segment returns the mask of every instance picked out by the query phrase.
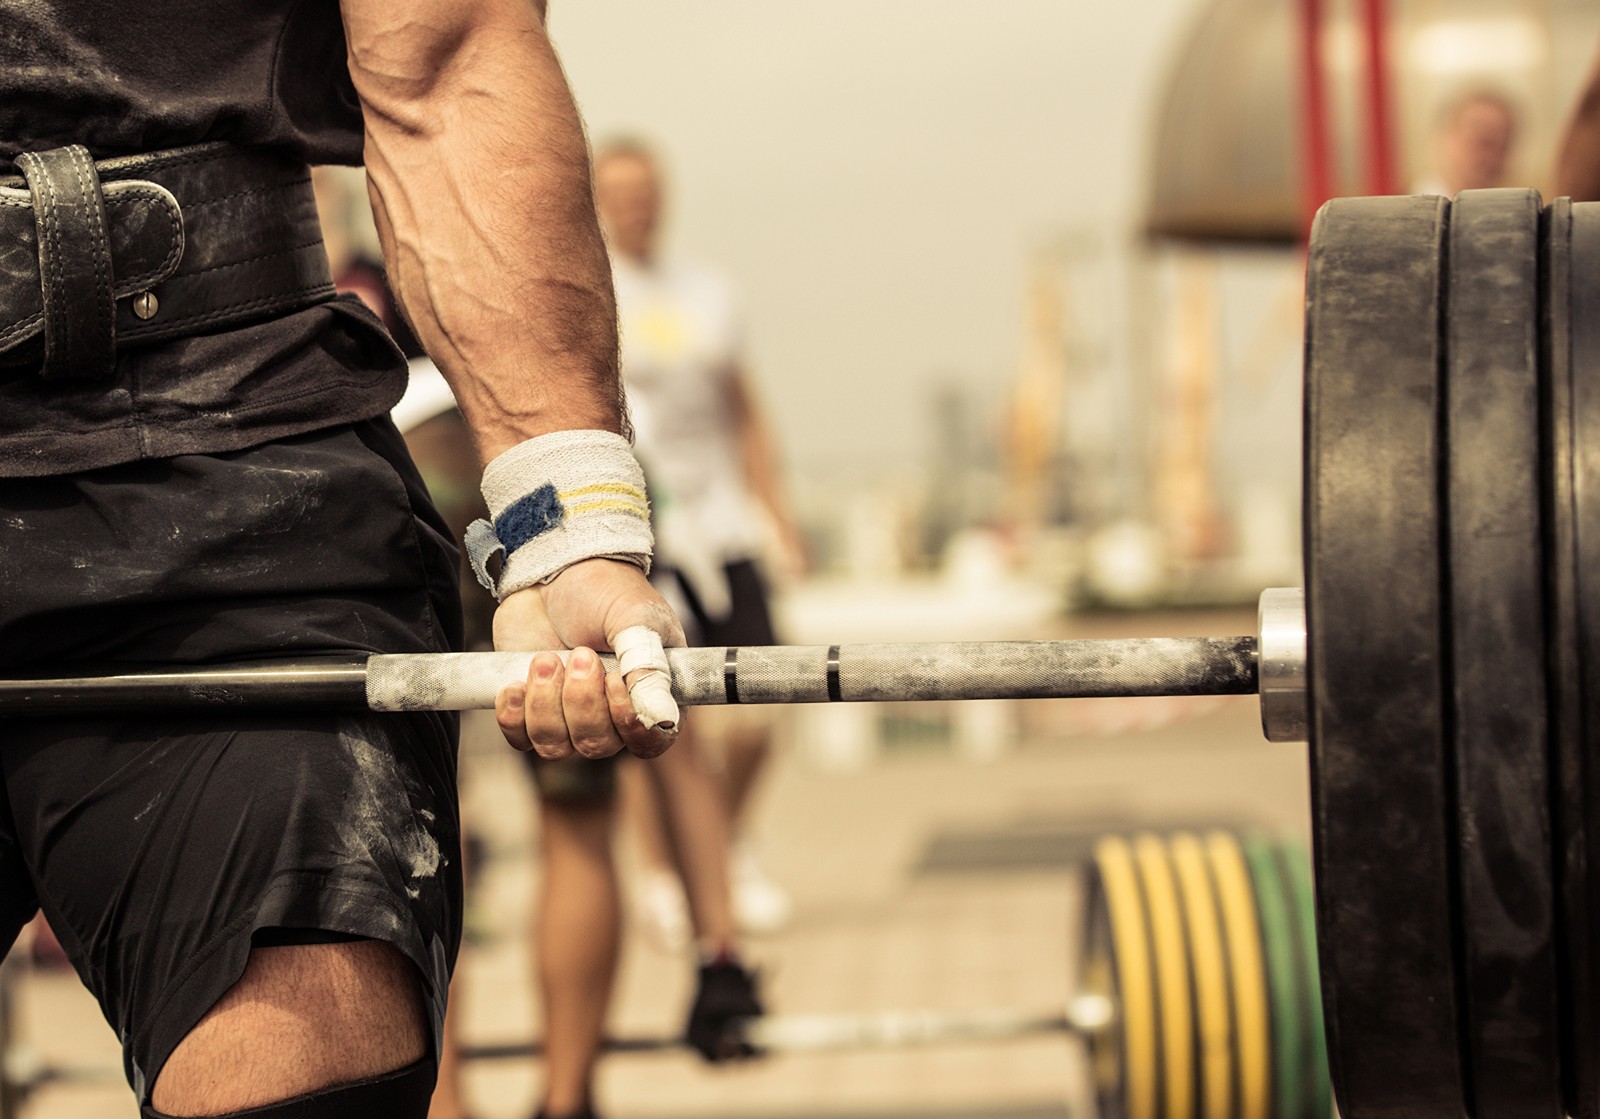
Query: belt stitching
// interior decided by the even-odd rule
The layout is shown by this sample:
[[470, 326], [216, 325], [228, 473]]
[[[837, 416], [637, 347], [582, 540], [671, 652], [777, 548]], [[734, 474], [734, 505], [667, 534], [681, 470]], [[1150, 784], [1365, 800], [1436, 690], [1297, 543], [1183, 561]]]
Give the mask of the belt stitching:
[[[160, 325], [163, 330], [202, 323], [241, 310], [269, 307], [292, 301], [298, 297], [325, 291], [330, 293], [337, 290], [332, 283], [323, 283], [272, 296], [238, 302], [214, 309], [204, 314], [172, 319]], [[156, 328], [152, 327], [149, 331], [140, 331], [136, 328], [122, 330], [121, 335], [136, 339], [142, 333], [152, 333]]]
[[306, 184], [312, 181], [305, 176], [293, 181], [234, 192], [226, 195], [189, 202], [180, 202], [180, 208], [186, 211], [216, 204], [225, 201], [241, 197], [263, 194], [281, 193]]
[[0, 345], [4, 345], [20, 334], [25, 333], [43, 320], [43, 312], [38, 312], [17, 324], [12, 328], [0, 334]]
[[[102, 334], [109, 333], [114, 363], [116, 298], [110, 258], [111, 254], [109, 232], [105, 224], [103, 197], [99, 205], [87, 206], [94, 236], [104, 251], [95, 253], [94, 264], [96, 287], [96, 301], [107, 328]], [[90, 186], [93, 185], [95, 194], [101, 194], [101, 189], [98, 174], [86, 151], [81, 148], [71, 148], [73, 166], [81, 195], [87, 198], [91, 195]], [[89, 175], [87, 182], [83, 173], [87, 167]]]
[[240, 267], [260, 261], [277, 257], [292, 255], [324, 243], [320, 235], [317, 239], [284, 249], [256, 255], [236, 261], [207, 267], [196, 271], [180, 273], [168, 278], [170, 280], [185, 279], [217, 271]]

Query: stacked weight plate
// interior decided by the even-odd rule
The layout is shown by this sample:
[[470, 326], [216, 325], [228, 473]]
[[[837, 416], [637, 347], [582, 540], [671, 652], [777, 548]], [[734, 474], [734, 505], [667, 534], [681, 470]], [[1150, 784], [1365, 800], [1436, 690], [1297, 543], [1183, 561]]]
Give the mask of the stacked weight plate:
[[1085, 992], [1105, 996], [1115, 1009], [1109, 1024], [1089, 1036], [1091, 1063], [1102, 1115], [1119, 1119], [1326, 1119], [1332, 1112], [1318, 988], [1310, 869], [1306, 853], [1296, 844], [1216, 832], [1105, 838], [1098, 843], [1087, 871], [1086, 928], [1079, 980]]
[[1568, 1113], [1581, 1119], [1600, 1117], [1600, 1007], [1596, 987], [1600, 979], [1600, 762], [1594, 751], [1600, 734], [1600, 585], [1600, 417], [1600, 320], [1600, 205], [1572, 205], [1559, 199], [1544, 214], [1541, 261], [1544, 452], [1548, 472], [1545, 499], [1546, 583], [1551, 740], [1554, 745], [1554, 824], [1563, 1102]]
[[1544, 209], [1532, 190], [1467, 191], [1458, 197], [1336, 200], [1318, 215], [1308, 261], [1306, 371], [1306, 581], [1317, 906], [1332, 1076], [1345, 1119], [1410, 1116], [1600, 1119], [1600, 936], [1600, 765], [1596, 762], [1600, 685], [1600, 403], [1600, 212], [1561, 200]]

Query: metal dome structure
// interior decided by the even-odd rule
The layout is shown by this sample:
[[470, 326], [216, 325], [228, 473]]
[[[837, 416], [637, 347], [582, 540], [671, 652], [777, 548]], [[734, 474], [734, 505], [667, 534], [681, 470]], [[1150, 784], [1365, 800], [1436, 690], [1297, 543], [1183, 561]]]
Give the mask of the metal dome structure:
[[1224, 241], [1291, 242], [1302, 237], [1310, 206], [1307, 187], [1308, 73], [1320, 66], [1327, 128], [1325, 191], [1328, 195], [1375, 193], [1371, 172], [1374, 39], [1364, 17], [1380, 10], [1377, 84], [1392, 142], [1392, 191], [1408, 191], [1429, 177], [1430, 139], [1442, 107], [1471, 89], [1495, 90], [1516, 106], [1520, 116], [1512, 176], [1517, 183], [1546, 187], [1557, 138], [1577, 89], [1600, 53], [1600, 7], [1591, 0], [1317, 0], [1207, 0], [1174, 61], [1155, 119], [1145, 228], [1154, 236]]

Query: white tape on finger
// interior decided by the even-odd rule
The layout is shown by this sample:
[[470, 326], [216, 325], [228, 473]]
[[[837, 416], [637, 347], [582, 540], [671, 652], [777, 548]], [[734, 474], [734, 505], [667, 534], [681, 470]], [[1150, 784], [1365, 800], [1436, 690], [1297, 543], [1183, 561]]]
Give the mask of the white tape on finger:
[[629, 627], [618, 633], [612, 643], [618, 659], [619, 670], [625, 675], [637, 669], [654, 669], [664, 672], [670, 670], [660, 634], [642, 625]]
[[646, 626], [632, 626], [618, 633], [612, 642], [618, 661], [618, 668], [625, 678], [636, 670], [644, 673], [628, 684], [630, 698], [642, 724], [648, 729], [676, 730], [680, 719], [680, 712], [671, 687], [670, 668], [660, 635]]

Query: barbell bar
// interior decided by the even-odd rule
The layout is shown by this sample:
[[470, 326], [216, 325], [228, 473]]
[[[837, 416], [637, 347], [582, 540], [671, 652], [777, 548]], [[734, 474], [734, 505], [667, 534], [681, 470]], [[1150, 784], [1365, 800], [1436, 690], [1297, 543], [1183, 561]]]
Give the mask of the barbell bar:
[[[1114, 1021], [1115, 1011], [1110, 999], [1103, 995], [1086, 994], [1073, 997], [1062, 1011], [1033, 1011], [1020, 1009], [894, 1010], [871, 1013], [805, 1014], [762, 1017], [734, 1025], [733, 1035], [757, 1054], [789, 1055], [1007, 1041], [1023, 1037], [1054, 1034], [1085, 1035], [1105, 1029]], [[680, 1036], [661, 1035], [608, 1037], [601, 1046], [610, 1053], [651, 1053], [688, 1049], [688, 1042]], [[463, 1047], [462, 1056], [469, 1061], [541, 1057], [545, 1051], [541, 1041], [475, 1044]]]
[[[1219, 695], [1262, 693], [1263, 722], [1270, 738], [1304, 733], [1304, 621], [1300, 592], [1272, 590], [1262, 595], [1261, 632], [1255, 636], [1012, 642], [925, 643], [670, 649], [667, 653], [675, 698], [686, 706], [740, 703], [770, 703]], [[165, 710], [279, 708], [405, 711], [490, 709], [503, 686], [526, 680], [534, 652], [522, 653], [382, 654], [246, 664], [108, 668], [62, 676], [40, 674], [0, 679], [0, 717], [37, 717]], [[607, 672], [617, 669], [614, 656], [601, 654]]]

